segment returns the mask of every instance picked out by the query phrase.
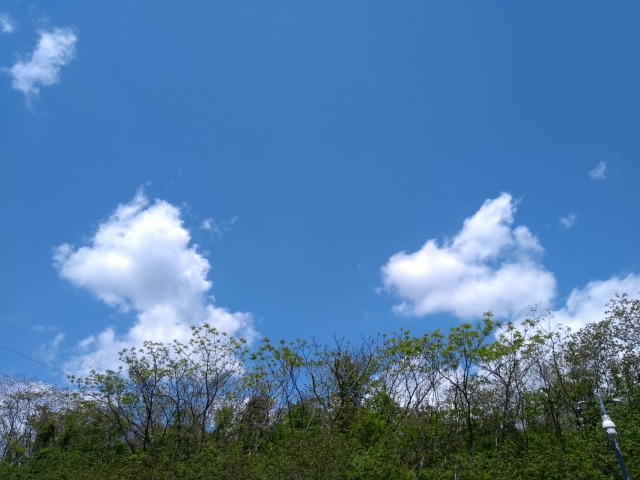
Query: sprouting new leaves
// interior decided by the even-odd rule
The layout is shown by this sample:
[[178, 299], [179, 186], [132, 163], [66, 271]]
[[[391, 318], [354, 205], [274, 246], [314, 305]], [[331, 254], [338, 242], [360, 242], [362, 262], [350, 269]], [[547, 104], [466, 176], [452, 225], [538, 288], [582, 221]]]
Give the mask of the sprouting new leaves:
[[284, 478], [289, 479], [424, 478], [563, 478], [596, 479], [612, 478], [615, 466], [605, 438], [598, 430], [600, 418], [592, 396], [595, 387], [604, 393], [619, 429], [621, 443], [632, 472], [640, 468], [639, 396], [640, 390], [640, 301], [623, 296], [613, 299], [606, 318], [570, 335], [552, 326], [549, 315], [532, 310], [529, 319], [519, 324], [496, 322], [488, 312], [480, 322], [459, 324], [445, 334], [437, 330], [416, 337], [406, 330], [353, 343], [337, 336], [327, 345], [314, 341], [265, 339], [250, 352], [244, 341], [226, 336], [207, 325], [193, 327], [188, 342], [145, 342], [142, 348], [121, 350], [118, 370], [92, 373], [85, 378], [70, 378], [78, 391], [73, 393], [35, 383], [6, 378], [0, 381], [0, 477], [5, 478], [150, 478]]

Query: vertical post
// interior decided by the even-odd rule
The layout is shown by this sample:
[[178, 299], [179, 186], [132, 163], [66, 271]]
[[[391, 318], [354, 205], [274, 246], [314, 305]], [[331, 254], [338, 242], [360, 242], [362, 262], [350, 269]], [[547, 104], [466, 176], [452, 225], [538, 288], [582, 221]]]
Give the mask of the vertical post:
[[598, 401], [602, 416], [602, 427], [610, 442], [612, 448], [616, 456], [622, 475], [623, 480], [629, 480], [629, 476], [618, 444], [616, 439], [617, 435], [617, 431], [615, 429], [615, 425], [606, 411], [601, 397], [597, 391], [594, 393]]

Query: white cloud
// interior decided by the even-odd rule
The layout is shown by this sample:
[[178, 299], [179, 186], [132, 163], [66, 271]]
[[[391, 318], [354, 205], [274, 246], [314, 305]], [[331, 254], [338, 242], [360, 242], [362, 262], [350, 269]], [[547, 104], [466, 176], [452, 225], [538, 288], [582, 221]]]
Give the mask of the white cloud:
[[59, 348], [61, 344], [65, 339], [65, 335], [62, 333], [58, 333], [46, 344], [42, 346], [41, 350], [41, 354], [44, 360], [48, 363], [54, 361], [57, 356]]
[[563, 227], [568, 229], [574, 226], [577, 220], [577, 215], [573, 213], [560, 217], [559, 221], [560, 223]]
[[69, 28], [55, 28], [50, 31], [40, 31], [40, 38], [36, 47], [29, 60], [19, 61], [6, 71], [11, 75], [13, 88], [24, 93], [28, 100], [39, 93], [41, 87], [55, 84], [59, 82], [61, 68], [69, 63], [75, 57], [75, 45], [77, 41], [77, 35]]
[[625, 277], [614, 276], [607, 280], [591, 281], [582, 289], [577, 288], [572, 291], [562, 308], [553, 312], [553, 322], [570, 328], [573, 333], [589, 323], [597, 322], [605, 318], [606, 305], [617, 294], [627, 293], [630, 297], [635, 298], [640, 292], [640, 275], [630, 274]]
[[602, 161], [592, 169], [589, 173], [589, 175], [592, 179], [599, 180], [604, 180], [606, 177], [606, 163]]
[[100, 370], [115, 367], [118, 351], [125, 347], [139, 346], [146, 340], [168, 342], [174, 339], [185, 340], [189, 337], [191, 325], [207, 322], [221, 331], [250, 339], [255, 336], [252, 317], [249, 313], [232, 312], [213, 304], [207, 294], [213, 285], [206, 279], [211, 265], [190, 242], [190, 235], [183, 225], [178, 208], [164, 201], [156, 201], [152, 205], [143, 194], [138, 194], [130, 203], [119, 206], [111, 216], [100, 225], [89, 246], [76, 249], [67, 244], [57, 247], [54, 256], [54, 263], [60, 275], [77, 286], [87, 289], [107, 304], [136, 313], [135, 323], [125, 335], [119, 335], [111, 328], [107, 328], [98, 335], [87, 338], [78, 345], [85, 352], [69, 363], [66, 368], [76, 374], [86, 374], [92, 369]]
[[9, 15], [5, 13], [1, 13], [3, 14], [0, 14], [0, 32], [5, 33], [10, 33], [14, 32], [16, 28]]
[[200, 229], [210, 232], [214, 240], [221, 240], [224, 236], [238, 220], [238, 216], [234, 216], [230, 221], [217, 221], [212, 218], [206, 218], [201, 222]]
[[200, 228], [204, 230], [208, 230], [210, 231], [218, 228], [217, 224], [215, 222], [212, 218], [206, 218], [201, 224]]
[[462, 318], [476, 317], [486, 311], [491, 311], [498, 317], [515, 316], [534, 303], [546, 308], [552, 300], [555, 292], [555, 277], [538, 262], [544, 250], [538, 240], [526, 226], [513, 227], [516, 203], [509, 194], [503, 193], [498, 198], [486, 201], [476, 213], [465, 220], [461, 230], [453, 239], [440, 245], [434, 239], [428, 240], [420, 250], [412, 253], [400, 252], [392, 256], [382, 270], [385, 288], [397, 294], [403, 301], [393, 309], [399, 313], [421, 316], [436, 313], [450, 313]]

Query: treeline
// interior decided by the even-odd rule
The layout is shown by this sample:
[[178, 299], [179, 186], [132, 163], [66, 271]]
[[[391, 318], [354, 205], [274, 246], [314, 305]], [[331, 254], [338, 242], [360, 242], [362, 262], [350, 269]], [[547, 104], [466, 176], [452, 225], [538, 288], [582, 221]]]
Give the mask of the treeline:
[[460, 324], [445, 334], [436, 331], [417, 337], [406, 331], [351, 343], [337, 337], [329, 344], [300, 340], [264, 341], [250, 350], [243, 341], [229, 338], [206, 325], [193, 328], [189, 343], [146, 343], [142, 349], [122, 350], [119, 371], [94, 372], [85, 378], [69, 378], [76, 388], [65, 390], [35, 382], [6, 377], [0, 381], [0, 478], [7, 479], [340, 479], [620, 479], [617, 462], [603, 432], [594, 390], [599, 390], [618, 428], [619, 439], [631, 478], [640, 478], [640, 300], [621, 295], [610, 302], [606, 318], [575, 333], [554, 326], [549, 314], [532, 313], [522, 325], [496, 323], [489, 314], [478, 324]]

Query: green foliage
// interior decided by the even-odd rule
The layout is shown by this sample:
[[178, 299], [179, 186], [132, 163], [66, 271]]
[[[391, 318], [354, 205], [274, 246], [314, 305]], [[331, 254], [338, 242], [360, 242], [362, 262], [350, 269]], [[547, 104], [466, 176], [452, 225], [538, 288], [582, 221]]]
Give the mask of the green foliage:
[[446, 334], [436, 331], [416, 337], [406, 330], [352, 344], [336, 337], [330, 346], [299, 340], [264, 341], [249, 355], [244, 341], [229, 338], [206, 325], [194, 327], [188, 343], [145, 343], [143, 348], [120, 352], [121, 367], [117, 371], [93, 372], [85, 378], [74, 378], [76, 393], [7, 378], [0, 379], [0, 479], [81, 479], [350, 479], [583, 479], [600, 480], [618, 478], [618, 466], [600, 425], [600, 414], [593, 397], [594, 388], [600, 389], [619, 432], [619, 441], [633, 479], [640, 470], [640, 326], [640, 302], [623, 296], [613, 299], [606, 318], [572, 335], [551, 327], [550, 315], [531, 312], [531, 318], [520, 325], [495, 323], [490, 313], [478, 324], [459, 324]]

